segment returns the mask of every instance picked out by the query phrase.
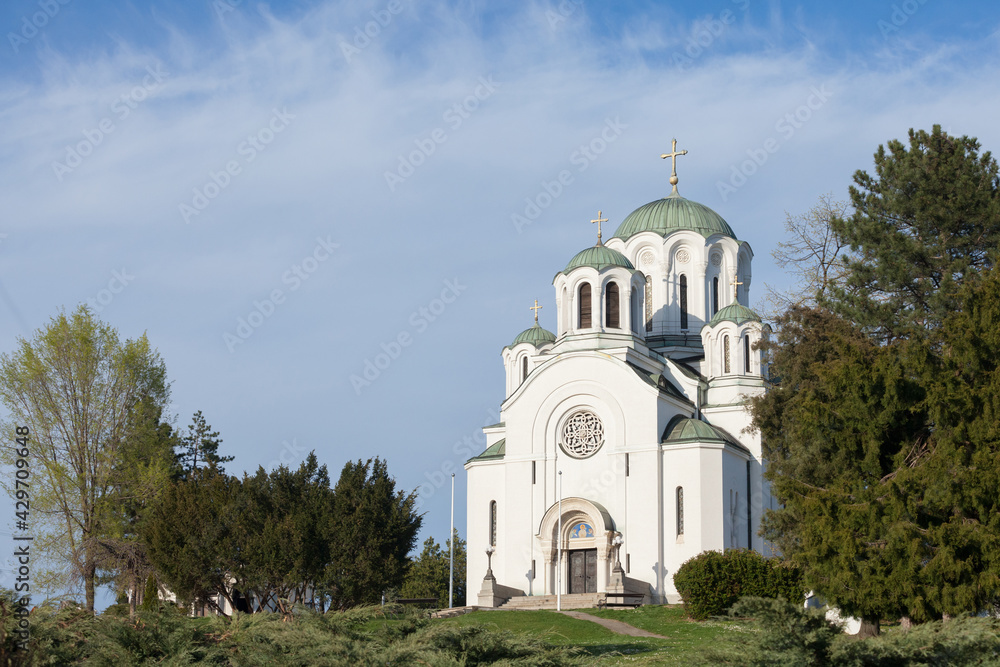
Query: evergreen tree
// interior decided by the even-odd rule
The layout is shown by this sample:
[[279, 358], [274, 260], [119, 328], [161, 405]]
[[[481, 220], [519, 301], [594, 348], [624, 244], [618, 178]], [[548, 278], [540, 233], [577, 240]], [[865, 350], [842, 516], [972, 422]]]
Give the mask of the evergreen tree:
[[994, 275], [1000, 232], [997, 165], [973, 138], [952, 139], [936, 126], [931, 133], [910, 131], [909, 147], [893, 141], [875, 153], [877, 178], [859, 170], [851, 194], [855, 215], [830, 221], [839, 238], [850, 244], [845, 281], [824, 293], [817, 308], [792, 308], [778, 319], [778, 336], [769, 346], [772, 373], [781, 383], [751, 403], [754, 425], [761, 431], [772, 490], [782, 506], [765, 516], [765, 532], [788, 557], [802, 567], [807, 583], [831, 603], [865, 620], [863, 631], [878, 633], [878, 619], [905, 615], [919, 621], [967, 611], [978, 612], [996, 600], [1000, 589], [1000, 504], [993, 498], [1000, 479], [995, 366], [1000, 350], [999, 279]]
[[[406, 598], [437, 598], [438, 607], [447, 608], [449, 600], [449, 579], [451, 570], [450, 553], [451, 540], [447, 541], [443, 549], [432, 537], [428, 537], [423, 544], [422, 552], [416, 560], [411, 564], [401, 591], [402, 596]], [[457, 529], [453, 535], [455, 547], [454, 556], [454, 578], [453, 603], [458, 606], [464, 605], [466, 598], [466, 542], [459, 537]]]
[[331, 561], [326, 576], [333, 606], [340, 609], [378, 602], [383, 591], [403, 585], [408, 563], [407, 554], [413, 549], [422, 520], [415, 510], [415, 494], [396, 490], [394, 480], [388, 475], [386, 463], [377, 458], [346, 464], [334, 489], [333, 505], [328, 524]]
[[946, 314], [956, 308], [959, 288], [967, 280], [994, 266], [1000, 249], [1000, 184], [997, 164], [988, 151], [980, 155], [976, 138], [949, 136], [936, 124], [930, 132], [910, 130], [908, 146], [897, 140], [890, 141], [875, 152], [875, 176], [859, 169], [849, 193], [855, 212], [850, 218], [831, 221], [838, 238], [851, 246], [846, 283], [829, 294], [832, 309], [883, 340], [931, 333], [940, 326]]
[[222, 441], [217, 431], [213, 431], [206, 421], [201, 411], [197, 410], [194, 414], [187, 432], [179, 441], [175, 458], [175, 465], [177, 469], [177, 476], [185, 480], [193, 471], [206, 467], [214, 467], [222, 470], [224, 464], [234, 460], [233, 456], [224, 457], [218, 455], [218, 449]]

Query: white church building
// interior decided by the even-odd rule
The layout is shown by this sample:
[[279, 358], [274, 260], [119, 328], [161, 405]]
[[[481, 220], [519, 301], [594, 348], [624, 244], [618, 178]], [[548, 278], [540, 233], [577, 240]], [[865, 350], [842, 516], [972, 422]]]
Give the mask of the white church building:
[[554, 277], [556, 331], [539, 327], [537, 300], [534, 325], [517, 335], [502, 352], [506, 386], [500, 423], [485, 428], [487, 450], [467, 462], [468, 605], [496, 606], [513, 597], [564, 594], [639, 593], [650, 603], [678, 602], [672, 576], [683, 562], [703, 551], [748, 547], [770, 555], [758, 532], [762, 511], [773, 504], [763, 473], [760, 436], [743, 432], [749, 423], [746, 400], [764, 391], [767, 369], [756, 345], [769, 330], [748, 306], [753, 252], [722, 217], [708, 207], [678, 195], [676, 140], [673, 151], [672, 194], [639, 207], [624, 219], [611, 238], [603, 242], [599, 212], [597, 243], [575, 254]]

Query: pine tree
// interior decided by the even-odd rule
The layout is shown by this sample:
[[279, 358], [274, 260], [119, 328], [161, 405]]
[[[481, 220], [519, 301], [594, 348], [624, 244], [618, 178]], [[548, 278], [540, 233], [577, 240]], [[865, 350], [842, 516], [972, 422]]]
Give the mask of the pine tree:
[[217, 450], [222, 441], [217, 431], [213, 431], [206, 421], [201, 411], [197, 410], [194, 414], [186, 435], [181, 438], [175, 458], [175, 465], [177, 469], [177, 476], [182, 479], [186, 479], [193, 471], [206, 467], [213, 467], [223, 471], [224, 464], [234, 460], [234, 456], [220, 457]]

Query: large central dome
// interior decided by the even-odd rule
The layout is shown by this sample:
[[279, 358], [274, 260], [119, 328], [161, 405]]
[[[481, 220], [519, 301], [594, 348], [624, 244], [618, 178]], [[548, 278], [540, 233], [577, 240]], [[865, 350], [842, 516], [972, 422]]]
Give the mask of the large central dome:
[[718, 214], [706, 206], [684, 198], [675, 193], [667, 197], [649, 203], [635, 210], [625, 218], [613, 236], [625, 240], [641, 232], [650, 231], [665, 237], [674, 232], [685, 230], [697, 232], [707, 238], [715, 234], [720, 234], [736, 239], [736, 236], [729, 224]]

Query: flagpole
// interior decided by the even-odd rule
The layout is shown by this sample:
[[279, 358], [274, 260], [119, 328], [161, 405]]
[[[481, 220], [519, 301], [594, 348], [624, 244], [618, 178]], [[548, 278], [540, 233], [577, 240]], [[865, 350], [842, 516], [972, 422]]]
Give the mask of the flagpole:
[[450, 563], [449, 586], [449, 608], [453, 608], [454, 572], [454, 543], [455, 539], [454, 520], [454, 506], [455, 484], [455, 474], [451, 473], [451, 527], [449, 540], [450, 550]]
[[557, 572], [557, 611], [561, 611], [561, 600], [562, 562], [561, 560], [562, 548], [562, 472], [561, 469], [558, 473], [558, 533], [557, 537], [558, 541]]

